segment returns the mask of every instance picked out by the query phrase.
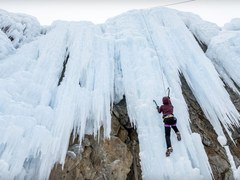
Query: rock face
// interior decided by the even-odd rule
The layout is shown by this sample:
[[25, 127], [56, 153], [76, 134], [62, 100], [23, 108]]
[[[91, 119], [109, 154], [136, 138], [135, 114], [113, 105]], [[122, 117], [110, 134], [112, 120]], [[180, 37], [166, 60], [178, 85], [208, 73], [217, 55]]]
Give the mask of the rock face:
[[[204, 146], [207, 153], [212, 170], [214, 178], [217, 179], [234, 179], [230, 164], [228, 158], [226, 154], [225, 148], [220, 145], [217, 139], [217, 135], [214, 130], [212, 126], [203, 113], [203, 112], [200, 107], [191, 91], [186, 82], [184, 78], [183, 77], [181, 78], [182, 84], [183, 94], [188, 105], [191, 122], [191, 128], [193, 132], [196, 132], [200, 134], [202, 139], [202, 142]], [[236, 128], [233, 132], [233, 133], [238, 134], [238, 137], [236, 134], [235, 146], [234, 144], [227, 135], [225, 132], [225, 134], [228, 140], [228, 144], [230, 148], [230, 151], [235, 155], [233, 155], [237, 168], [239, 165], [239, 159], [240, 153], [239, 146], [239, 133]], [[238, 99], [240, 98], [236, 94], [235, 95], [234, 99]], [[229, 88], [228, 91], [233, 97], [233, 93], [232, 91], [231, 93]], [[235, 103], [236, 108], [239, 104]], [[236, 100], [236, 102], [240, 101]]]
[[85, 145], [82, 153], [74, 155], [76, 152], [69, 151], [66, 158], [66, 162], [64, 166], [64, 170], [62, 171], [59, 165], [52, 173], [50, 179], [100, 179], [121, 179], [123, 180], [127, 178], [127, 174], [129, 173], [132, 162], [132, 156], [126, 145], [120, 139], [116, 137], [112, 137], [108, 140], [103, 140], [99, 143], [92, 138], [94, 137], [88, 136], [84, 140], [89, 142], [89, 145]]
[[[211, 125], [203, 114], [201, 109], [193, 95], [184, 78], [181, 78], [182, 84], [182, 90], [185, 97], [185, 101], [187, 102], [191, 119], [192, 125], [191, 127], [193, 131], [198, 133], [201, 135], [204, 146], [207, 153], [212, 170], [215, 179], [233, 179], [233, 173], [231, 169], [230, 164], [226, 155], [226, 153], [223, 147], [221, 147], [217, 140], [217, 136], [214, 131]], [[234, 164], [235, 162], [236, 168], [240, 166], [240, 127], [234, 127], [234, 129], [229, 129], [232, 133], [233, 142], [225, 131], [225, 135], [227, 138], [227, 144], [233, 156]], [[236, 93], [229, 87], [225, 83], [225, 87], [229, 95], [238, 112], [240, 112], [240, 95]], [[207, 51], [208, 46], [205, 44], [193, 34], [193, 35], [204, 53]], [[233, 81], [239, 92], [240, 91], [240, 87]], [[208, 128], [208, 132], [204, 132], [204, 128]]]
[[[234, 127], [234, 129], [230, 131], [232, 131], [232, 135], [234, 142], [230, 140], [229, 136], [228, 139], [228, 144], [230, 148], [230, 150], [233, 155], [234, 160], [237, 167], [239, 167], [240, 165], [240, 128], [238, 127]], [[233, 103], [238, 111], [240, 112], [240, 96], [227, 86], [226, 85], [226, 90], [227, 90]], [[239, 90], [240, 90], [239, 86], [238, 89]]]
[[[69, 144], [69, 149], [63, 169], [61, 165], [56, 165], [51, 174], [49, 179], [56, 180], [54, 179], [61, 180], [61, 179], [68, 180], [76, 179], [81, 180], [100, 180], [104, 179], [119, 180], [141, 180], [141, 169], [139, 157], [139, 146], [137, 130], [132, 127], [127, 114], [126, 103], [124, 99], [122, 101], [114, 106], [112, 113], [112, 123], [111, 138], [103, 140], [102, 136], [95, 138], [91, 135], [86, 135], [82, 143], [81, 149], [77, 138], [73, 143]], [[203, 144], [207, 153], [212, 170], [214, 179], [223, 179], [225, 180], [234, 179], [232, 170], [224, 147], [220, 145], [217, 139], [217, 135], [214, 130], [214, 129], [204, 114], [183, 77], [181, 77], [183, 94], [188, 105], [191, 122], [191, 127], [192, 131], [200, 134], [202, 139]], [[233, 155], [233, 158], [237, 167], [240, 165], [240, 128], [236, 128], [232, 130], [234, 143], [226, 134], [228, 141], [228, 146]], [[239, 95], [233, 92], [230, 88], [226, 87], [226, 88], [230, 95], [233, 102], [238, 110], [240, 110], [240, 99]]]
[[57, 165], [51, 172], [50, 179], [55, 180], [55, 179], [60, 180], [62, 179], [67, 180], [71, 180], [75, 179], [82, 180], [91, 179], [98, 180], [107, 179], [112, 180], [141, 179], [141, 171], [139, 157], [139, 151], [137, 135], [136, 130], [131, 125], [127, 113], [126, 107], [125, 100], [122, 100], [119, 104], [114, 106], [112, 118], [112, 128], [111, 135], [110, 139], [103, 139], [101, 135], [99, 138], [99, 141], [91, 135], [86, 135], [82, 143], [82, 147], [80, 148], [78, 140], [75, 140], [75, 142], [69, 145], [69, 151], [68, 151], [63, 169], [61, 165]]

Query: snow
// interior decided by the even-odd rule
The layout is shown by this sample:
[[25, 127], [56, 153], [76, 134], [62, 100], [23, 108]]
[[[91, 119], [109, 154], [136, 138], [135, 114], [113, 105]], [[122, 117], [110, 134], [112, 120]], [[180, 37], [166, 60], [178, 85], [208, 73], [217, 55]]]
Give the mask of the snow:
[[[224, 146], [226, 141], [222, 126], [231, 137], [229, 129], [233, 124], [239, 126], [239, 114], [231, 101], [220, 76], [237, 92], [237, 88], [232, 81], [239, 84], [239, 66], [236, 62], [239, 58], [237, 35], [238, 31], [221, 30], [213, 24], [203, 21], [197, 16], [164, 8], [154, 8], [147, 10], [134, 10], [110, 19], [105, 24], [95, 25], [90, 22], [73, 22], [55, 21], [46, 31], [46, 35], [40, 35], [42, 30], [36, 19], [27, 16], [7, 14], [8, 20], [1, 21], [0, 26], [6, 26], [6, 22], [11, 22], [11, 27], [17, 31], [10, 31], [17, 41], [11, 43], [8, 39], [9, 33], [0, 32], [0, 51], [0, 89], [0, 118], [2, 137], [0, 141], [0, 179], [8, 178], [13, 179], [47, 179], [53, 166], [57, 162], [64, 163], [65, 157], [68, 152], [69, 137], [72, 131], [83, 140], [85, 134], [94, 134], [97, 138], [99, 129], [103, 125], [105, 138], [110, 138], [111, 122], [111, 110], [114, 103], [118, 103], [125, 94], [127, 105], [128, 114], [132, 123], [137, 128], [140, 145], [140, 156], [143, 179], [211, 179], [212, 174], [208, 159], [199, 135], [190, 131], [190, 120], [187, 105], [183, 97], [179, 72], [183, 75], [207, 118], [217, 133], [219, 142]], [[182, 136], [182, 141], [178, 142], [173, 131], [171, 135], [173, 152], [167, 159], [164, 154], [166, 149], [163, 123], [160, 116], [157, 112], [153, 99], [160, 105], [162, 96], [166, 95], [168, 86], [171, 91], [171, 100], [175, 108], [175, 114], [178, 120], [178, 127]], [[193, 34], [204, 43], [209, 44], [209, 48], [206, 55], [200, 48]], [[30, 28], [25, 35], [21, 32], [23, 24], [19, 23], [19, 18], [25, 19]], [[231, 161], [235, 178], [239, 178], [239, 168]], [[6, 16], [6, 12], [0, 11], [1, 17]]]
[[0, 27], [1, 31], [5, 33], [7, 37], [11, 40], [14, 47], [17, 48], [23, 44], [32, 41], [35, 37], [40, 35], [42, 28], [36, 18], [28, 15], [16, 13], [10, 13], [0, 9]]
[[240, 29], [240, 18], [235, 18], [231, 20], [231, 22], [225, 24], [223, 28], [224, 30], [235, 31], [239, 31]]
[[178, 12], [178, 14], [184, 22], [185, 24], [194, 35], [196, 38], [201, 40], [201, 43], [203, 43], [206, 45], [208, 45], [213, 37], [217, 35], [221, 30], [221, 28], [219, 27], [214, 23], [202, 20], [199, 16], [189, 12], [188, 13], [184, 12]]
[[224, 80], [233, 90], [239, 94], [240, 80], [240, 73], [239, 75], [240, 67], [238, 66], [240, 59], [240, 30], [235, 30], [237, 31], [224, 31], [222, 32], [217, 36], [213, 38], [206, 53], [207, 56], [212, 60], [218, 71], [222, 76]]
[[1, 41], [0, 48], [0, 60], [5, 57], [9, 54], [13, 53], [14, 52], [14, 48], [10, 40], [6, 37], [5, 32], [4, 34], [1, 30], [0, 33], [0, 43]]

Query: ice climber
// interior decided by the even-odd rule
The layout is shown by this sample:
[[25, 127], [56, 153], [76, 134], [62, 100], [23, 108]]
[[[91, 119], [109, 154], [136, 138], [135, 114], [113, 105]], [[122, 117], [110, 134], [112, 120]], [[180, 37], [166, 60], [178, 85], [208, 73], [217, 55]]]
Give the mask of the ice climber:
[[157, 108], [158, 112], [163, 114], [163, 120], [165, 128], [165, 136], [167, 147], [166, 156], [169, 156], [172, 151], [173, 153], [173, 149], [171, 145], [170, 132], [171, 134], [171, 129], [172, 127], [177, 136], [178, 141], [182, 140], [181, 139], [181, 136], [179, 131], [176, 125], [177, 121], [178, 120], [174, 117], [173, 110], [173, 105], [171, 104], [170, 97], [166, 96], [162, 98], [162, 103], [164, 104], [159, 107], [158, 105]]

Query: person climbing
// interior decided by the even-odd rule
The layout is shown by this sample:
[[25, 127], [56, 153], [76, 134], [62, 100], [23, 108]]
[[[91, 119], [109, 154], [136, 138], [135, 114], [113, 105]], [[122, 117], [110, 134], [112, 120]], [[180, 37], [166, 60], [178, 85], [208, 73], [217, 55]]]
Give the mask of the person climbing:
[[163, 120], [165, 128], [165, 136], [167, 147], [166, 156], [169, 156], [172, 151], [173, 153], [173, 149], [171, 145], [171, 140], [170, 138], [171, 130], [172, 127], [177, 136], [177, 140], [179, 141], [181, 140], [181, 136], [179, 131], [176, 125], [177, 121], [178, 120], [174, 117], [173, 110], [173, 104], [172, 106], [171, 101], [169, 96], [166, 96], [162, 98], [162, 103], [164, 104], [159, 107], [158, 105], [157, 108], [158, 112], [163, 114]]

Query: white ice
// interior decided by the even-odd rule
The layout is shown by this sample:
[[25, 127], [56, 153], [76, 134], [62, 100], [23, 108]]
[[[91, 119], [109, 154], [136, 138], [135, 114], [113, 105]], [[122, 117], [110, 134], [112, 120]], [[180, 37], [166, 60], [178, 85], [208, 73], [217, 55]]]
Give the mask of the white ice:
[[[222, 77], [226, 76], [238, 84], [236, 73], [240, 65], [230, 66], [225, 56], [217, 60], [213, 58], [222, 56], [213, 42], [218, 42], [217, 38], [228, 31], [223, 32], [212, 23], [205, 22], [194, 15], [163, 8], [156, 8], [148, 10], [134, 10], [110, 19], [105, 24], [95, 25], [89, 22], [71, 22], [57, 21], [46, 29], [46, 35], [40, 35], [42, 30], [37, 21], [32, 17], [28, 19], [30, 29], [26, 35], [29, 39], [25, 41], [10, 42], [8, 33], [0, 32], [0, 59], [0, 130], [2, 134], [0, 141], [0, 179], [8, 178], [13, 179], [44, 179], [48, 177], [52, 168], [56, 162], [64, 163], [71, 132], [79, 135], [81, 140], [87, 134], [94, 134], [97, 138], [100, 127], [104, 126], [104, 136], [109, 139], [111, 127], [111, 110], [113, 103], [119, 102], [125, 94], [128, 113], [131, 121], [137, 129], [140, 145], [140, 155], [143, 179], [211, 179], [211, 169], [199, 135], [190, 131], [190, 121], [187, 105], [182, 94], [181, 85], [179, 74], [183, 75], [206, 116], [219, 136], [219, 141], [224, 143], [225, 139], [221, 123], [225, 129], [231, 135], [227, 128], [234, 124], [239, 126], [239, 114], [229, 97], [220, 78], [221, 72], [218, 67], [225, 69]], [[165, 153], [166, 148], [163, 123], [161, 117], [157, 112], [153, 99], [160, 105], [162, 96], [166, 95], [166, 90], [169, 86], [171, 90], [171, 99], [174, 106], [179, 128], [182, 135], [182, 141], [178, 142], [173, 132], [171, 138], [174, 151], [170, 157], [166, 158]], [[20, 32], [18, 22], [24, 17], [8, 14], [12, 28]], [[203, 52], [194, 38], [193, 34], [209, 47], [208, 58]], [[234, 51], [228, 51], [228, 57], [235, 56], [239, 58], [239, 54]], [[16, 33], [15, 39], [25, 39], [22, 33]], [[233, 167], [235, 178], [239, 177], [238, 167]], [[203, 24], [198, 31], [198, 24]], [[235, 69], [230, 73], [229, 68]], [[6, 12], [0, 12], [6, 16]], [[0, 23], [1, 28], [5, 26]]]

